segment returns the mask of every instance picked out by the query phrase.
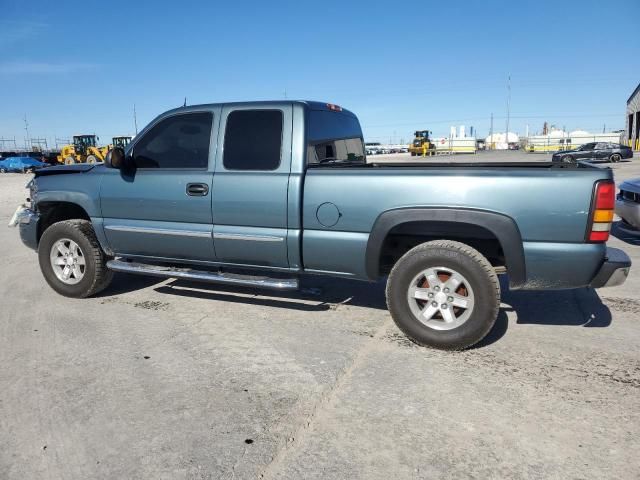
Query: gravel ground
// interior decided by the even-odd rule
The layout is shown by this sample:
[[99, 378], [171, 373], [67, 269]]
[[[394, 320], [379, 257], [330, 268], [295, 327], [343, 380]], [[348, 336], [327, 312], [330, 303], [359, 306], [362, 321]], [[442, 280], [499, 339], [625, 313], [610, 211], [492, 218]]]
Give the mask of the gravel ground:
[[[6, 253], [0, 258], [0, 479], [166, 478], [371, 479], [408, 478], [639, 478], [640, 466], [640, 249], [638, 240], [621, 234], [609, 243], [627, 251], [637, 263], [625, 285], [613, 289], [554, 292], [509, 292], [503, 282], [503, 305], [495, 329], [480, 346], [457, 354], [415, 347], [396, 329], [384, 307], [384, 285], [316, 278], [304, 279], [303, 286], [322, 289], [320, 296], [308, 289], [295, 294], [278, 294], [117, 274], [113, 285], [99, 297], [78, 301], [57, 296], [43, 281], [35, 254], [22, 245], [14, 229], [0, 228], [0, 242]], [[5, 223], [24, 196], [25, 174], [0, 175], [0, 222]], [[549, 157], [512, 152], [453, 158], [457, 161], [498, 159], [511, 160], [545, 160]], [[614, 166], [617, 181], [640, 175], [638, 158]]]

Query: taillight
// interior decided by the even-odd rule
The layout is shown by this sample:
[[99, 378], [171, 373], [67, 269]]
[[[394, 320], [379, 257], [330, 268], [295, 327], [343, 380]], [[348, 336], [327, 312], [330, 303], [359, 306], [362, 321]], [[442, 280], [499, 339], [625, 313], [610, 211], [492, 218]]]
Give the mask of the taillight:
[[593, 203], [591, 211], [590, 226], [588, 233], [588, 240], [591, 242], [606, 242], [608, 239], [614, 214], [615, 198], [615, 184], [610, 181], [601, 181], [596, 183], [594, 194]]

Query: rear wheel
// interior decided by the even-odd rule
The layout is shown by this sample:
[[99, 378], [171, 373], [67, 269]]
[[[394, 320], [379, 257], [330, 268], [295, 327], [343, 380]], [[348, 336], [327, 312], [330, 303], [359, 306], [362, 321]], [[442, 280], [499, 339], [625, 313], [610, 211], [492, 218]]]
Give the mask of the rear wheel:
[[97, 163], [98, 161], [97, 157], [94, 155], [88, 155], [86, 159], [86, 163], [93, 164]]
[[484, 256], [470, 246], [459, 242], [441, 240], [424, 243], [407, 252], [395, 265], [390, 273], [387, 285], [387, 305], [396, 324], [411, 340], [420, 345], [449, 350], [458, 350], [466, 348], [482, 340], [495, 324], [500, 304], [500, 289], [498, 279], [492, 266]]
[[40, 268], [47, 282], [55, 291], [64, 296], [76, 298], [83, 298], [96, 294], [108, 286], [112, 279], [114, 273], [106, 267], [107, 257], [101, 249], [90, 222], [86, 220], [69, 220], [55, 223], [49, 227], [43, 234], [38, 247], [38, 253]]
[[609, 157], [609, 161], [615, 163], [620, 162], [621, 158], [621, 155], [616, 153], [614, 153]]

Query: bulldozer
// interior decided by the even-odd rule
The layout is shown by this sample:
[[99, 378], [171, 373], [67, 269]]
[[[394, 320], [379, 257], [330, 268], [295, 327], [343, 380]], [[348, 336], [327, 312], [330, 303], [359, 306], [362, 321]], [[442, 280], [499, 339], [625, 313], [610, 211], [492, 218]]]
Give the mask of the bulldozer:
[[97, 138], [96, 135], [75, 135], [73, 138], [73, 144], [63, 146], [57, 158], [59, 163], [69, 164], [82, 163], [95, 163], [104, 161], [108, 148], [106, 147], [98, 147], [96, 143]]
[[414, 138], [409, 148], [409, 152], [411, 153], [411, 156], [424, 156], [431, 155], [435, 154], [435, 144], [431, 141], [430, 137], [431, 131], [427, 130], [420, 131], [414, 131]]

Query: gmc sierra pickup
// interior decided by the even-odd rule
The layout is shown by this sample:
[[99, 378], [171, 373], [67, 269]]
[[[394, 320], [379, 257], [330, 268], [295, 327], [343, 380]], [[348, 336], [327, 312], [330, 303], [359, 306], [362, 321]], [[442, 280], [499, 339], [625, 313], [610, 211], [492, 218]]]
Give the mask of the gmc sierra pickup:
[[561, 289], [618, 285], [625, 280], [632, 262], [622, 251], [606, 247], [615, 201], [611, 170], [584, 164], [525, 163], [417, 164], [386, 166], [367, 163], [360, 124], [354, 114], [336, 105], [302, 100], [199, 105], [175, 109], [158, 116], [124, 149], [112, 149], [103, 165], [82, 164], [39, 169], [31, 182], [28, 203], [18, 208], [10, 224], [18, 225], [23, 243], [37, 251], [43, 276], [53, 289], [68, 297], [87, 297], [107, 288], [115, 271], [279, 289], [297, 289], [299, 274], [318, 274], [372, 281], [387, 277], [387, 305], [398, 327], [416, 343], [446, 349], [462, 349], [480, 341], [492, 328], [501, 302], [498, 274], [507, 273], [510, 289]]

